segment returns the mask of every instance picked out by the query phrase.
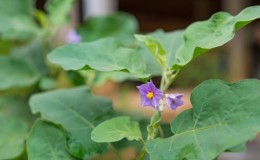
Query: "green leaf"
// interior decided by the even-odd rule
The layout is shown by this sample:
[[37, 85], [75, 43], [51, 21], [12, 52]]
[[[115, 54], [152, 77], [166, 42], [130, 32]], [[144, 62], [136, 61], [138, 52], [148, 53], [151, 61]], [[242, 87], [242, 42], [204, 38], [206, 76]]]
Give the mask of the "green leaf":
[[113, 115], [112, 104], [110, 100], [103, 98], [94, 96], [84, 87], [80, 87], [82, 88], [66, 89], [60, 90], [38, 94], [32, 96], [29, 102], [33, 114], [40, 113], [42, 118], [53, 122], [61, 125], [65, 129], [68, 134], [68, 139], [67, 143], [69, 152], [74, 156], [80, 158], [87, 158], [92, 156], [98, 153], [103, 153], [107, 148], [107, 144], [103, 143], [96, 143], [91, 140], [91, 133], [94, 127], [105, 120], [110, 119]]
[[29, 38], [31, 38], [35, 35], [38, 34], [39, 30], [33, 18], [33, 6], [32, 0], [23, 0], [25, 1], [17, 0], [9, 0], [7, 1], [1, 1], [0, 4], [0, 20], [1, 18], [0, 27], [0, 37], [1, 39], [14, 40], [25, 40]]
[[34, 0], [22, 0], [24, 1], [18, 0], [9, 0], [7, 1], [0, 1], [0, 11], [12, 16], [19, 15], [25, 15], [32, 16], [33, 14], [33, 4]]
[[31, 130], [31, 131], [27, 140], [27, 147], [28, 159], [31, 160], [45, 160], [49, 159], [49, 160], [53, 159], [58, 160], [71, 160], [73, 159], [66, 150], [66, 138], [64, 132], [59, 128], [52, 124], [51, 123], [40, 120], [36, 122]]
[[155, 58], [158, 59], [159, 59], [159, 63], [163, 64], [166, 67], [171, 68], [172, 65], [175, 60], [175, 55], [178, 49], [184, 44], [183, 35], [184, 30], [180, 30], [169, 32], [165, 32], [162, 30], [157, 30], [153, 32], [146, 35], [137, 35], [135, 36], [139, 41], [144, 42], [144, 43], [149, 49], [152, 53]]
[[260, 130], [260, 126], [258, 122], [260, 121], [260, 110], [259, 106], [260, 102], [260, 96], [259, 92], [260, 88], [260, 80], [245, 80], [232, 84], [227, 83], [219, 80], [207, 80], [192, 91], [191, 100], [193, 108], [185, 111], [171, 122], [171, 126], [174, 136], [164, 139], [159, 138], [154, 140], [150, 140], [146, 145], [147, 152], [150, 154], [151, 160], [168, 160], [169, 158], [173, 160], [212, 160], [225, 150], [230, 150], [236, 146], [240, 146], [247, 141], [255, 137]]
[[15, 118], [14, 118], [0, 114], [0, 159], [11, 159], [15, 158], [19, 156], [23, 153], [24, 149], [25, 137], [26, 139], [28, 128], [27, 124]]
[[166, 63], [166, 52], [159, 42], [155, 39], [152, 38], [148, 36], [140, 35], [135, 35], [135, 38], [139, 41], [144, 42], [144, 43], [149, 49], [152, 53], [155, 59], [161, 66], [165, 67]]
[[209, 50], [210, 49], [215, 48], [221, 46], [231, 40], [234, 36], [236, 31], [247, 24], [256, 19], [260, 18], [260, 6], [253, 6], [247, 8], [240, 12], [237, 16], [233, 16], [228, 13], [224, 12], [220, 12], [216, 13], [208, 20], [193, 23], [186, 29], [184, 34], [185, 44], [177, 51], [176, 55], [176, 59], [173, 65], [173, 69], [180, 69], [188, 63], [193, 59]]
[[118, 82], [122, 82], [126, 80], [136, 80], [136, 78], [134, 78], [131, 74], [126, 72], [121, 72], [114, 71], [110, 72], [96, 72], [96, 74], [93, 84], [94, 86], [98, 86], [103, 84], [108, 80], [112, 80]]
[[160, 76], [162, 73], [162, 69], [158, 62], [156, 61], [154, 57], [149, 50], [144, 44], [140, 44], [142, 43], [140, 42], [136, 44], [136, 50], [137, 54], [139, 54], [141, 59], [143, 59], [145, 61], [146, 69], [144, 72], [146, 74], [156, 76]]
[[15, 59], [11, 57], [5, 56], [0, 56], [0, 77], [1, 81], [0, 86], [0, 90], [4, 90], [17, 87], [25, 87], [33, 85], [38, 79], [39, 77], [37, 72], [33, 69], [26, 63], [22, 61]]
[[127, 13], [120, 12], [111, 15], [103, 16], [90, 17], [84, 24], [77, 29], [78, 33], [80, 34], [83, 41], [93, 41], [101, 38], [108, 37], [113, 37], [117, 39], [124, 44], [129, 45], [133, 42], [133, 34], [135, 34], [136, 33], [138, 29], [138, 25], [137, 21], [134, 16], [131, 15]]
[[[5, 96], [1, 95], [0, 100], [0, 115], [2, 115], [10, 118], [12, 117], [18, 120], [18, 118], [21, 122], [25, 122], [30, 126], [34, 123], [35, 119], [36, 118], [32, 115], [28, 105], [27, 98], [16, 96]], [[22, 91], [20, 90], [19, 90], [20, 92]]]
[[76, 44], [69, 44], [54, 50], [48, 56], [49, 60], [54, 63], [61, 65], [65, 70], [69, 70], [92, 69], [99, 71], [127, 71], [132, 74], [138, 77], [146, 77], [150, 76], [144, 73], [146, 66], [144, 62], [137, 53], [134, 49], [127, 48], [123, 47], [119, 42], [112, 38], [105, 38], [96, 41]]
[[124, 138], [126, 138], [129, 140], [140, 140], [143, 138], [142, 137], [138, 122], [134, 121], [131, 121], [129, 117], [127, 116], [121, 116], [123, 117], [118, 117], [105, 121], [97, 126], [98, 127], [95, 127], [91, 134], [91, 139], [96, 142], [115, 142], [120, 140]]
[[13, 48], [12, 52], [11, 53], [12, 57], [16, 58], [14, 59], [19, 59], [25, 61], [31, 68], [35, 69], [35, 70], [40, 76], [44, 77], [48, 75], [48, 68], [46, 64], [46, 50], [49, 50], [45, 47], [44, 46], [42, 40], [38, 38], [39, 39], [34, 39], [24, 45]]
[[50, 21], [53, 26], [58, 27], [64, 24], [66, 21], [68, 17], [67, 17], [71, 10], [74, 0], [62, 0], [64, 1], [56, 0], [49, 0], [47, 4], [46, 5], [46, 9], [48, 13], [48, 16]]
[[9, 15], [7, 15], [1, 11], [0, 12], [0, 20], [1, 18], [0, 27], [0, 38], [6, 40], [26, 40], [31, 38], [37, 34], [38, 34], [39, 31], [36, 25], [33, 21], [33, 20], [25, 16], [15, 16], [13, 17]]

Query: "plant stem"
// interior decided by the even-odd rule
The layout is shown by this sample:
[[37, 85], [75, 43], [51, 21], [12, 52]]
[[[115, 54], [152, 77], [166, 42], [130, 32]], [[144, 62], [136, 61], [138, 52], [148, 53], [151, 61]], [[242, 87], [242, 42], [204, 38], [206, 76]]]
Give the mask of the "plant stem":
[[164, 138], [164, 133], [162, 128], [160, 124], [158, 128], [161, 138]]
[[165, 83], [166, 74], [165, 76], [165, 71], [164, 69], [162, 76], [160, 86], [160, 90], [163, 90]]
[[146, 151], [144, 145], [140, 153], [137, 158], [137, 160], [142, 160], [146, 154]]
[[[176, 78], [179, 72], [179, 70], [173, 74], [173, 72], [171, 70], [165, 69], [164, 68], [163, 72], [160, 85], [160, 90], [163, 92], [165, 92]], [[157, 122], [155, 123], [158, 123], [158, 126], [153, 129], [152, 133], [153, 134], [149, 133], [149, 129], [148, 131], [148, 135], [147, 140], [152, 139], [154, 139], [156, 135], [154, 134], [153, 133], [159, 131], [161, 137], [162, 137], [163, 139], [164, 135], [163, 131], [160, 125], [159, 124], [160, 120]], [[142, 160], [146, 154], [146, 151], [144, 145], [139, 155], [138, 156], [137, 160]], [[158, 111], [157, 113], [162, 113], [160, 112], [162, 111]], [[161, 118], [161, 114], [159, 115]], [[156, 114], [152, 115], [155, 116], [155, 115]], [[153, 136], [148, 136], [151, 135]]]
[[171, 75], [170, 76], [169, 80], [167, 77], [167, 83], [162, 86], [164, 87], [160, 90], [164, 91], [162, 92], [166, 91], [176, 78], [180, 70], [178, 70], [175, 74]]

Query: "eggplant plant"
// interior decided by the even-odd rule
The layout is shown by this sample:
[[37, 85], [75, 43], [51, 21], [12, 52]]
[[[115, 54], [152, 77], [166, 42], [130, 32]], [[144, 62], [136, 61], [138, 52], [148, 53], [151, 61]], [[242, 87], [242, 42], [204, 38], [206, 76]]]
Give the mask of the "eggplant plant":
[[[0, 86], [0, 159], [57, 160], [92, 159], [111, 150], [117, 155], [116, 159], [125, 159], [117, 151], [122, 145], [136, 146], [138, 154], [136, 159], [167, 160], [213, 160], [226, 151], [243, 151], [246, 142], [254, 138], [260, 130], [260, 81], [256, 79], [246, 79], [233, 83], [229, 83], [216, 79], [206, 80], [192, 90], [191, 97], [192, 108], [185, 110], [172, 120], [170, 124], [162, 126], [161, 121], [161, 113], [167, 107], [174, 112], [184, 104], [183, 98], [185, 94], [181, 93], [169, 92], [169, 88], [179, 74], [190, 62], [212, 49], [223, 45], [232, 40], [238, 30], [260, 17], [260, 6], [253, 6], [246, 8], [234, 16], [225, 12], [214, 13], [208, 20], [193, 23], [185, 29], [168, 32], [159, 30], [146, 34], [137, 34], [137, 22], [134, 17], [126, 13], [119, 13], [103, 17], [93, 17], [68, 34], [65, 39], [69, 44], [59, 45], [54, 42], [57, 32], [67, 21], [68, 14], [73, 4], [73, 0], [49, 0], [45, 6], [46, 12], [38, 10], [33, 7], [35, 2], [31, 0], [9, 0], [0, 2], [0, 77], [1, 81]], [[140, 85], [136, 86], [136, 90], [140, 93], [140, 107], [152, 107], [155, 111], [149, 122], [145, 124], [131, 116], [116, 112], [113, 108], [112, 100], [92, 94], [92, 87], [103, 82], [108, 78], [120, 81], [128, 79], [140, 80]], [[59, 80], [65, 77], [69, 82], [71, 87], [63, 88]], [[151, 79], [155, 76], [161, 76], [160, 85], [156, 86]], [[170, 136], [163, 138], [164, 129], [170, 131]]]

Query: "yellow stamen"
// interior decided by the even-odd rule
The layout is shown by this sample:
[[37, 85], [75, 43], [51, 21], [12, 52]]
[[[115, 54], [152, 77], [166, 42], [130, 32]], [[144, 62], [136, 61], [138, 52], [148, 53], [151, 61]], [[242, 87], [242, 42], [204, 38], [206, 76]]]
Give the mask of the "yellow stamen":
[[152, 99], [154, 95], [154, 93], [153, 92], [149, 92], [146, 96], [148, 97], [146, 98]]

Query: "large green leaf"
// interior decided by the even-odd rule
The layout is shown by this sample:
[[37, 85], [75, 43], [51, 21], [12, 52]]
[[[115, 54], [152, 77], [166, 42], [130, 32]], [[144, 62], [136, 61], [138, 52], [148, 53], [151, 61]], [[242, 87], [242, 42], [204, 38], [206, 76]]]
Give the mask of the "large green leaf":
[[154, 140], [148, 141], [146, 148], [152, 160], [166, 160], [170, 159], [175, 160], [212, 160], [225, 150], [238, 146], [253, 138], [260, 130], [260, 110], [259, 106], [260, 102], [260, 80], [245, 80], [232, 84], [226, 83], [219, 80], [207, 80], [192, 91], [191, 100], [193, 108], [185, 111], [172, 121], [171, 125], [174, 136], [164, 139], [159, 138]]
[[111, 107], [111, 101], [107, 99], [99, 97], [93, 96], [88, 90], [83, 87], [80, 88], [66, 89], [60, 90], [33, 95], [29, 102], [31, 109], [33, 113], [40, 113], [43, 119], [46, 119], [55, 123], [62, 125], [67, 132], [69, 137], [67, 142], [68, 148], [70, 153], [75, 156], [81, 158], [87, 158], [92, 156], [97, 153], [101, 153], [105, 151], [108, 145], [104, 143], [96, 143], [91, 140], [91, 133], [94, 127], [105, 120], [113, 116], [113, 111]]
[[64, 132], [59, 128], [48, 122], [46, 122], [39, 120], [34, 125], [31, 131], [27, 140], [27, 146], [28, 160], [49, 160], [53, 159], [58, 160], [71, 160], [73, 159], [66, 150], [66, 138]]
[[260, 17], [260, 6], [253, 6], [247, 8], [240, 12], [237, 16], [233, 16], [228, 13], [224, 12], [220, 12], [215, 14], [208, 20], [194, 23], [189, 26], [185, 31], [184, 35], [185, 43], [177, 52], [175, 61], [171, 64], [174, 69], [180, 69], [188, 63], [193, 59], [210, 49], [221, 46], [231, 40], [234, 36], [236, 31], [247, 24], [256, 19]]
[[38, 79], [39, 77], [38, 73], [26, 63], [23, 61], [18, 60], [14, 58], [7, 56], [0, 56], [0, 77], [1, 81], [0, 86], [0, 90], [3, 90], [11, 88], [20, 87], [25, 87], [33, 85]]
[[128, 116], [121, 116], [123, 117], [118, 117], [105, 121], [97, 126], [98, 127], [95, 127], [91, 134], [91, 139], [96, 142], [115, 142], [120, 140], [124, 138], [126, 138], [129, 140], [140, 140], [143, 138], [142, 137], [138, 122], [132, 121], [131, 120]]
[[113, 37], [120, 40], [120, 42], [122, 42], [127, 45], [131, 44], [133, 41], [133, 34], [137, 33], [138, 27], [137, 20], [132, 15], [125, 13], [121, 12], [106, 16], [104, 16], [90, 17], [83, 25], [79, 27], [77, 31], [81, 36], [83, 41], [92, 41], [96, 40], [100, 38], [109, 37]]
[[139, 54], [133, 49], [123, 47], [120, 43], [113, 38], [105, 38], [96, 41], [76, 44], [71, 44], [63, 46], [51, 52], [48, 56], [49, 60], [53, 63], [59, 64], [66, 70], [73, 70], [88, 69], [90, 68], [99, 71], [127, 71], [136, 76], [141, 77], [146, 77], [150, 75], [144, 74], [146, 67], [145, 62], [141, 59]]
[[20, 40], [24, 40], [32, 37], [39, 32], [38, 28], [33, 18], [33, 0], [23, 0], [25, 1], [17, 0], [9, 0], [7, 1], [1, 1], [0, 4], [0, 20], [1, 18], [0, 27], [0, 38], [3, 39], [11, 39], [11, 40], [15, 39]]
[[23, 152], [24, 151], [24, 147], [25, 139], [27, 135], [28, 128], [27, 124], [15, 118], [10, 117], [6, 116], [1, 113], [0, 116], [0, 159], [13, 159], [20, 156]]
[[64, 1], [56, 0], [49, 0], [46, 5], [46, 9], [48, 13], [48, 17], [50, 21], [53, 26], [58, 27], [64, 24], [68, 18], [68, 14], [70, 13], [74, 0], [62, 0]]

